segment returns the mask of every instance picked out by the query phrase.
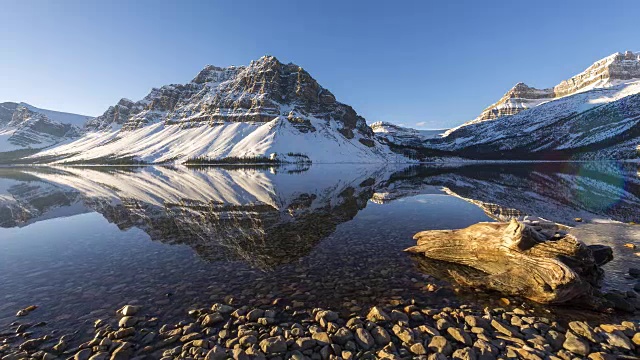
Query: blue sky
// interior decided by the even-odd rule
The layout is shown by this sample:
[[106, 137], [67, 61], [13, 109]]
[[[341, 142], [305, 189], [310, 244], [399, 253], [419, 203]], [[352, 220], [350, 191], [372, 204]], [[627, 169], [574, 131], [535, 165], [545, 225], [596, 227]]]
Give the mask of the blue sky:
[[637, 25], [640, 1], [398, 1], [311, 1], [289, 0], [182, 1], [0, 0], [0, 25], [0, 101], [24, 101], [40, 107], [97, 116], [121, 98], [141, 99], [151, 88], [166, 84], [189, 82], [205, 64], [224, 66], [245, 64], [265, 54], [274, 55], [284, 62], [293, 62], [303, 67], [341, 101], [351, 105], [370, 122], [381, 120], [423, 128], [447, 128], [473, 118], [519, 81], [538, 87], [549, 87], [581, 71], [596, 60], [618, 51], [639, 50], [640, 29]]

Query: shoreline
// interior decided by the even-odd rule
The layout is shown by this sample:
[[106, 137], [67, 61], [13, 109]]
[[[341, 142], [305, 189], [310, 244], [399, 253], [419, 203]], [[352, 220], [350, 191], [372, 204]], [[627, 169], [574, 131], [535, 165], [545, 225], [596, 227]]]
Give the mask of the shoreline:
[[41, 167], [155, 167], [259, 167], [276, 167], [299, 166], [328, 165], [353, 165], [406, 166], [454, 166], [471, 165], [494, 164], [526, 164], [549, 163], [640, 163], [640, 159], [573, 159], [551, 160], [537, 159], [533, 160], [521, 159], [456, 159], [452, 158], [445, 161], [430, 160], [432, 161], [374, 162], [264, 162], [232, 162], [228, 163], [222, 162], [163, 162], [155, 163], [151, 162], [113, 163], [63, 163], [4, 163], [0, 164], [0, 168]]
[[300, 308], [297, 304], [281, 299], [274, 300], [268, 305], [250, 307], [236, 304], [230, 296], [225, 303], [215, 303], [210, 307], [189, 310], [182, 321], [175, 323], [161, 323], [158, 317], [145, 313], [145, 306], [127, 305], [105, 317], [94, 320], [94, 334], [64, 334], [54, 330], [36, 338], [31, 331], [47, 328], [46, 324], [29, 322], [37, 320], [37, 309], [17, 318], [8, 331], [0, 331], [0, 358], [4, 360], [31, 358], [47, 360], [70, 358], [79, 360], [124, 359], [263, 359], [354, 359], [362, 358], [417, 359], [495, 359], [503, 357], [516, 357], [530, 359], [569, 359], [580, 356], [592, 359], [631, 358], [640, 350], [640, 321], [600, 320], [564, 322], [544, 315], [527, 304], [515, 305], [518, 301], [502, 298], [502, 307], [486, 307], [467, 304], [437, 307], [416, 304], [411, 301], [400, 301], [388, 306], [363, 309], [359, 314], [345, 308], [332, 310]]

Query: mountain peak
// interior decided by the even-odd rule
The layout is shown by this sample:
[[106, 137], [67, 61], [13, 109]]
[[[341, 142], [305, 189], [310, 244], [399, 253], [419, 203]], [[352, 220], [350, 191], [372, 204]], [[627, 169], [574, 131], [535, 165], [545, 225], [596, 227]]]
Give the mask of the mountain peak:
[[635, 79], [640, 79], [640, 55], [630, 51], [625, 51], [625, 53], [618, 52], [597, 61], [580, 73], [567, 80], [565, 80], [553, 88], [555, 98], [570, 95], [579, 91], [587, 90], [595, 88], [607, 87]]
[[640, 53], [635, 53], [631, 51], [625, 51], [624, 53], [618, 52], [610, 55], [595, 62], [581, 73], [561, 82], [552, 88], [542, 89], [531, 87], [522, 82], [518, 83], [506, 93], [495, 103], [486, 108], [478, 117], [467, 124], [494, 119], [504, 116], [514, 115], [521, 111], [538, 105], [544, 102], [595, 88], [604, 88], [631, 81], [635, 79], [640, 80]]
[[[141, 100], [134, 102], [123, 100], [86, 125], [86, 131], [99, 131], [105, 140], [102, 150], [91, 146], [92, 154], [110, 156], [117, 147], [118, 156], [138, 156], [145, 161], [155, 162], [185, 160], [192, 158], [212, 159], [228, 157], [269, 157], [274, 154], [279, 161], [299, 160], [305, 158], [314, 161], [326, 161], [334, 157], [352, 160], [354, 156], [365, 159], [387, 159], [388, 150], [378, 146], [372, 130], [353, 108], [338, 101], [330, 91], [323, 87], [303, 68], [292, 63], [284, 64], [274, 56], [265, 55], [247, 65], [222, 67], [207, 64], [189, 83], [167, 85], [153, 89]], [[156, 131], [168, 134], [166, 138], [153, 137], [152, 141], [161, 140], [163, 145], [156, 147], [138, 147], [134, 155], [131, 139], [147, 131]], [[187, 146], [185, 138], [197, 135], [197, 145]], [[75, 144], [67, 149], [77, 155], [79, 149]], [[117, 133], [119, 145], [107, 138]], [[95, 155], [84, 154], [77, 158], [88, 159]], [[337, 150], [333, 146], [343, 147]], [[344, 155], [338, 155], [343, 149]]]
[[632, 51], [628, 50], [623, 53], [621, 52], [617, 52], [603, 59], [603, 60], [611, 58], [615, 61], [627, 61], [640, 60], [640, 53], [635, 53]]
[[283, 63], [278, 60], [275, 56], [271, 55], [263, 55], [263, 56], [256, 60], [251, 61], [251, 65], [256, 64], [275, 65], [282, 65]]

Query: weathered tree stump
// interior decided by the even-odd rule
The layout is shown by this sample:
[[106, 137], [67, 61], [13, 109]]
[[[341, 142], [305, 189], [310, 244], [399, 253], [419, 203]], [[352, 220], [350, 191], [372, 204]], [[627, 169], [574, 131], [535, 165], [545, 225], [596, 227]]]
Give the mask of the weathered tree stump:
[[597, 289], [603, 273], [599, 266], [611, 259], [611, 249], [599, 246], [593, 248], [597, 253], [597, 260], [592, 249], [571, 235], [566, 233], [557, 224], [533, 222], [529, 224], [513, 220], [508, 223], [479, 223], [460, 230], [437, 230], [420, 232], [414, 235], [417, 245], [407, 249], [408, 252], [424, 255], [428, 258], [456, 264], [447, 270], [452, 279], [463, 285], [494, 290], [511, 295], [520, 296], [540, 303], [551, 304], [573, 303], [600, 309], [606, 307], [606, 301], [602, 300]]

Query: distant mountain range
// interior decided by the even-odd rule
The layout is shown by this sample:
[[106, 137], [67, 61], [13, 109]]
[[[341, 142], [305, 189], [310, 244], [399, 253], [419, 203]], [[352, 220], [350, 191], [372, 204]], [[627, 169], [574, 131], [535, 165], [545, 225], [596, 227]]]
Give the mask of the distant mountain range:
[[640, 140], [640, 55], [628, 52], [614, 54], [598, 61], [581, 73], [550, 89], [536, 89], [520, 83], [506, 93], [499, 101], [483, 111], [479, 117], [444, 133], [443, 137], [425, 142], [424, 147], [455, 153], [463, 157], [501, 159], [626, 159], [638, 158], [638, 147]]
[[207, 65], [190, 83], [169, 85], [153, 89], [144, 99], [137, 101], [123, 99], [96, 118], [39, 109], [27, 104], [0, 103], [0, 162], [73, 163], [286, 163], [403, 162], [460, 159], [638, 159], [640, 139], [640, 55], [628, 51], [611, 55], [598, 61], [581, 73], [549, 89], [538, 89], [519, 83], [474, 119], [450, 130], [416, 130], [384, 122], [368, 124], [352, 107], [337, 101], [332, 93], [318, 84], [306, 70], [294, 64], [283, 64], [272, 56], [265, 56], [245, 66], [223, 68]]

